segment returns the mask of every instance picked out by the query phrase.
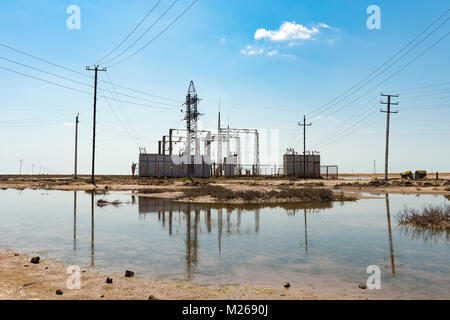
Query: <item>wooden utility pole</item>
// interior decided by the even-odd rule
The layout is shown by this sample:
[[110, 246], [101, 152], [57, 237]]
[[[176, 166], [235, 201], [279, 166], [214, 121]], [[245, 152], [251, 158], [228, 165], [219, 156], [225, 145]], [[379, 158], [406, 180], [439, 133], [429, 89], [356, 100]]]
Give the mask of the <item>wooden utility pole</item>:
[[388, 164], [389, 144], [389, 140], [390, 120], [390, 114], [393, 113], [397, 113], [400, 111], [391, 111], [391, 105], [397, 105], [400, 103], [396, 102], [395, 103], [391, 101], [391, 98], [397, 98], [399, 97], [398, 93], [397, 95], [389, 95], [381, 94], [381, 96], [387, 97], [387, 102], [381, 101], [381, 104], [383, 104], [387, 105], [387, 111], [381, 110], [380, 111], [387, 114], [386, 127], [386, 139], [385, 160], [385, 180], [388, 181], [388, 174], [389, 174], [388, 170], [389, 166]]
[[94, 96], [94, 100], [93, 121], [93, 141], [92, 162], [92, 174], [91, 181], [94, 186], [95, 184], [95, 176], [94, 178], [95, 172], [95, 147], [96, 127], [96, 113], [97, 93], [98, 72], [99, 71], [106, 71], [106, 68], [99, 69], [99, 65], [95, 65], [93, 69], [89, 67], [86, 67], [86, 70], [91, 71], [95, 71], [95, 75]]
[[75, 122], [75, 162], [74, 167], [75, 165], [74, 172], [74, 179], [76, 179], [78, 178], [77, 173], [77, 156], [78, 138], [78, 128], [79, 118], [79, 114], [77, 114]]
[[312, 125], [312, 123], [306, 124], [306, 116], [304, 116], [303, 123], [298, 123], [299, 126], [303, 126], [304, 136], [303, 134], [304, 140], [304, 148], [303, 153], [304, 157], [303, 162], [303, 172], [304, 180], [306, 180], [306, 127]]

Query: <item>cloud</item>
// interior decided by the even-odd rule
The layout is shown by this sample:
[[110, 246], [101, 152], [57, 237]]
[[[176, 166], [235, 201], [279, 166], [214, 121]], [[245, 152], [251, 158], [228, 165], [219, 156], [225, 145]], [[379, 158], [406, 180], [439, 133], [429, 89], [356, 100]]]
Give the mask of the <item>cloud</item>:
[[220, 40], [220, 42], [222, 45], [227, 43], [227, 38], [226, 37], [222, 37]]
[[267, 56], [273, 56], [278, 55], [278, 51], [276, 50], [274, 50], [269, 52], [268, 51]]
[[283, 22], [278, 30], [267, 30], [263, 28], [258, 29], [255, 33], [254, 38], [256, 40], [266, 39], [271, 41], [278, 42], [282, 42], [296, 40], [305, 40], [312, 39], [313, 35], [320, 33], [320, 28], [325, 28], [329, 29], [331, 27], [324, 23], [320, 23], [315, 26], [309, 28], [301, 24], [296, 24], [298, 23], [294, 22]]
[[70, 127], [74, 127], [74, 124], [69, 122], [65, 122], [61, 124], [61, 126]]
[[263, 48], [259, 48], [251, 46], [252, 45], [247, 45], [245, 48], [240, 51], [243, 54], [248, 56], [252, 56], [262, 54], [264, 53], [264, 49]]

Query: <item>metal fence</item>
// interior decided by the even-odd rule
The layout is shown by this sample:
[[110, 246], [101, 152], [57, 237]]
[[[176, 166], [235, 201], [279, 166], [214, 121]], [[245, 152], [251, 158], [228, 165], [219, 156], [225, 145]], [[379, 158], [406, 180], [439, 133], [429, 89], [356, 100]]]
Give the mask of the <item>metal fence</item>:
[[336, 165], [326, 165], [320, 167], [320, 173], [322, 178], [327, 179], [338, 179], [339, 177], [339, 173], [338, 166]]

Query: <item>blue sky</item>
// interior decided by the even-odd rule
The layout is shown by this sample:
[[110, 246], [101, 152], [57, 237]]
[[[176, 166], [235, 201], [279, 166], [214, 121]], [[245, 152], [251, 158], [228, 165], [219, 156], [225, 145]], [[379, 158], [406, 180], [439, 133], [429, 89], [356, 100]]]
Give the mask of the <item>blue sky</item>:
[[[170, 109], [160, 109], [125, 103], [121, 106], [100, 98], [98, 108], [97, 173], [128, 173], [131, 161], [137, 161], [140, 144], [153, 152], [157, 151], [156, 141], [172, 127], [183, 127], [179, 101], [184, 99], [190, 80], [194, 80], [201, 102], [200, 111], [205, 114], [200, 121], [203, 128], [216, 128], [220, 98], [223, 123], [233, 127], [279, 130], [280, 143], [278, 152], [290, 147], [302, 150], [302, 133], [296, 124], [308, 113], [313, 124], [308, 130], [308, 148], [322, 152], [322, 164], [338, 164], [341, 171], [372, 172], [375, 159], [379, 173], [384, 165], [385, 119], [380, 112], [380, 92], [400, 93], [398, 114], [392, 115], [390, 165], [393, 171], [424, 169], [429, 170], [449, 171], [450, 59], [450, 42], [448, 36], [400, 72], [379, 86], [374, 88], [424, 51], [450, 30], [447, 22], [385, 72], [354, 94], [324, 112], [310, 112], [333, 99], [363, 79], [412, 40], [448, 9], [448, 1], [261, 1], [227, 1], [199, 0], [186, 14], [149, 46], [125, 62], [108, 68], [108, 74], [114, 83], [172, 99], [162, 99], [117, 88], [119, 92], [137, 97], [142, 100], [122, 96], [121, 99]], [[24, 172], [48, 168], [53, 172], [68, 173], [73, 171], [73, 124], [76, 113], [80, 113], [79, 171], [86, 174], [90, 171], [92, 111], [92, 96], [69, 90], [0, 69], [0, 84], [3, 89], [0, 106], [0, 160], [0, 173], [17, 173], [20, 159], [24, 159]], [[18, 0], [0, 2], [1, 43], [88, 75], [84, 68], [96, 62], [120, 43], [157, 1], [105, 1]], [[92, 79], [39, 61], [0, 46], [0, 66], [92, 93], [90, 88], [15, 64], [11, 60], [92, 85]], [[180, 0], [130, 52], [148, 42], [190, 4], [192, 0]], [[381, 29], [369, 30], [366, 25], [368, 5], [378, 5], [381, 10]], [[68, 30], [66, 8], [77, 4], [81, 10], [81, 29]], [[162, 0], [160, 4], [130, 39], [136, 39], [173, 1]], [[447, 13], [429, 32], [450, 17]], [[273, 164], [274, 160], [263, 157], [262, 162]]]

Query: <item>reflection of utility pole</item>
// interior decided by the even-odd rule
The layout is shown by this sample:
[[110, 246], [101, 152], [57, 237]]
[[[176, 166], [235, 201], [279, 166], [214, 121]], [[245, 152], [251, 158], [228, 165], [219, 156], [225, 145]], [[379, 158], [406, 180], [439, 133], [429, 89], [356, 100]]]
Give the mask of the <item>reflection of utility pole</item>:
[[91, 265], [93, 268], [94, 264], [94, 196], [95, 192], [93, 189], [91, 197]]
[[221, 245], [222, 227], [222, 209], [218, 209], [218, 237], [219, 253], [221, 252]]
[[304, 223], [305, 239], [305, 250], [307, 254], [308, 251], [308, 247], [307, 230], [307, 211], [305, 207], [304, 212]]
[[382, 104], [386, 104], [387, 106], [387, 110], [385, 111], [381, 110], [381, 112], [386, 113], [387, 117], [386, 124], [386, 139], [385, 160], [385, 180], [388, 181], [388, 162], [389, 144], [389, 140], [390, 120], [390, 114], [393, 113], [397, 113], [400, 111], [391, 111], [391, 105], [396, 105], [400, 104], [397, 102], [395, 103], [391, 102], [391, 97], [399, 98], [397, 97], [399, 97], [398, 93], [397, 95], [389, 95], [381, 94], [381, 96], [383, 96], [387, 97], [388, 101], [386, 102], [381, 102]]
[[77, 202], [77, 191], [74, 191], [74, 219], [73, 242], [73, 246], [75, 252], [76, 250], [76, 220]]
[[169, 213], [169, 236], [172, 236], [172, 223], [173, 217], [172, 208], [170, 208]]
[[389, 194], [386, 194], [386, 211], [387, 217], [388, 231], [390, 250], [390, 256], [392, 273], [395, 274], [395, 269], [394, 250], [392, 238], [391, 224], [390, 215]]
[[255, 212], [255, 233], [258, 233], [259, 232], [260, 224], [260, 209], [256, 209]]
[[188, 274], [190, 277], [191, 261], [191, 217], [190, 204], [187, 204], [187, 208], [186, 217], [187, 221], [186, 222], [187, 229], [186, 230], [186, 265]]

